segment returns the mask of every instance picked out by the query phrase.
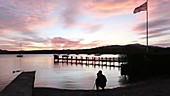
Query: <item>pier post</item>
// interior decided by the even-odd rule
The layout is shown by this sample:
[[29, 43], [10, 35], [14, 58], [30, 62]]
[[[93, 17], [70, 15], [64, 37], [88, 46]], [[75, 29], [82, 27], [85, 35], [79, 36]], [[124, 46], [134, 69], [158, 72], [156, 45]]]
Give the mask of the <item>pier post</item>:
[[91, 59], [91, 65], [93, 65], [93, 56]]
[[98, 65], [100, 65], [100, 57], [98, 57]]
[[63, 58], [64, 60], [63, 55], [61, 59], [62, 63], [64, 63]]
[[110, 67], [111, 65], [112, 59], [110, 58], [109, 57]]
[[76, 65], [77, 63], [77, 55], [76, 57]]
[[[59, 61], [59, 56], [57, 55], [53, 55], [54, 57], [54, 63], [58, 63]], [[57, 62], [56, 60], [57, 58]]]
[[93, 61], [94, 60], [93, 66], [94, 65], [95, 67], [96, 63], [96, 57], [94, 57]]
[[100, 64], [103, 65], [103, 56], [101, 59], [102, 63]]
[[87, 61], [88, 57], [86, 57], [86, 64], [87, 66]]
[[115, 62], [115, 58], [114, 57], [112, 58], [113, 62]]
[[66, 62], [68, 65], [68, 57], [66, 57]]
[[70, 61], [71, 59], [71, 63], [72, 65], [73, 56], [71, 56]]
[[79, 64], [83, 64], [83, 57], [81, 55], [81, 63]]
[[89, 58], [90, 60], [89, 56], [87, 60], [88, 60], [87, 66], [88, 64], [89, 66]]

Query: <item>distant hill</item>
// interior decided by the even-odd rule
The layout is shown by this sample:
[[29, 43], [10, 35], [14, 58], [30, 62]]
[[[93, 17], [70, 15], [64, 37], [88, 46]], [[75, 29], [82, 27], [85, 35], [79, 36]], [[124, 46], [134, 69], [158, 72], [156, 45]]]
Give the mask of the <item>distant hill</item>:
[[[116, 45], [102, 46], [94, 48], [89, 49], [85, 49], [69, 50], [70, 49], [66, 50], [40, 50], [26, 51], [22, 51], [23, 54], [94, 54], [98, 53], [103, 54], [133, 54], [146, 53], [146, 47], [145, 45], [137, 44], [130, 44], [128, 45]], [[170, 47], [166, 48], [164, 48], [156, 46], [149, 46], [149, 52], [153, 54], [170, 54]], [[20, 52], [18, 51], [12, 51], [0, 50], [0, 54], [17, 54]]]
[[[131, 44], [127, 45], [114, 45], [106, 46], [98, 47], [90, 49], [87, 49], [87, 50], [92, 52], [94, 53], [109, 54], [120, 54], [135, 53], [146, 53], [146, 47], [145, 45], [137, 44]], [[149, 52], [152, 53], [160, 53], [158, 54], [163, 53], [161, 54], [166, 53], [167, 53], [167, 52], [169, 48], [165, 48], [154, 46], [149, 46]]]
[[10, 51], [5, 50], [1, 50], [0, 48], [0, 54], [6, 53]]

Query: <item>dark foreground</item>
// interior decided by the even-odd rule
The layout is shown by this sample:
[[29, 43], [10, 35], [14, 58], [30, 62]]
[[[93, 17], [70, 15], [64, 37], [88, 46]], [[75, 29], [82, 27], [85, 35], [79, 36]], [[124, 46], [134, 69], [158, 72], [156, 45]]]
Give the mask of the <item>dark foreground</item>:
[[66, 90], [51, 88], [34, 88], [34, 96], [170, 96], [170, 78], [160, 77], [162, 78], [156, 78], [148, 80], [133, 84], [130, 86], [119, 88], [112, 89], [108, 89], [104, 91], [88, 90]]
[[35, 72], [36, 71], [31, 71], [29, 72], [23, 72], [16, 77], [10, 84], [5, 87], [7, 88], [5, 88], [0, 92], [0, 96], [32, 96], [34, 86]]

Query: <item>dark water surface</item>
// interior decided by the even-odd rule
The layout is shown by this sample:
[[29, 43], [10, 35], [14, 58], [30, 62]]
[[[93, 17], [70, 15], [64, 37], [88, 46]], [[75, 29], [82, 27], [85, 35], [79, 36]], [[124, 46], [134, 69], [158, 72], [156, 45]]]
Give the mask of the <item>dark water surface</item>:
[[[67, 63], [61, 64], [63, 63], [55, 64], [53, 61], [53, 55], [51, 54], [27, 54], [21, 58], [17, 58], [16, 55], [0, 55], [0, 91], [8, 84], [19, 74], [22, 72], [17, 72], [13, 73], [13, 71], [19, 70], [24, 71], [36, 71], [35, 83], [35, 87], [51, 87], [63, 89], [82, 89], [89, 90], [93, 89], [95, 78], [96, 80], [96, 73], [101, 69], [106, 76], [108, 80], [106, 87], [107, 88], [113, 88], [121, 86], [123, 86], [121, 82], [120, 69], [112, 67], [98, 66], [95, 67], [91, 65], [87, 66], [86, 65], [66, 64]], [[103, 55], [101, 56], [114, 57], [118, 57], [118, 55]], [[77, 56], [93, 56], [91, 55], [85, 55], [82, 54]]]

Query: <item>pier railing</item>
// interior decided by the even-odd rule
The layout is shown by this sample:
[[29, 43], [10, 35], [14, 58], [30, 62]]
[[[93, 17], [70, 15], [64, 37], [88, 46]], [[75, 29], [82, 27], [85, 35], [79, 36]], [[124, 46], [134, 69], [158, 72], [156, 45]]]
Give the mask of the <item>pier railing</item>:
[[[54, 55], [54, 63], [64, 63], [79, 64], [91, 65], [98, 66], [103, 66], [116, 67], [120, 67], [123, 62], [126, 62], [126, 59], [125, 58], [117, 57], [119, 58], [111, 57], [97, 57], [93, 56], [95, 57], [88, 56], [90, 57], [86, 56], [87, 57], [79, 56], [71, 56], [65, 55], [61, 56], [57, 55]], [[119, 65], [116, 65], [115, 62], [118, 62]]]

